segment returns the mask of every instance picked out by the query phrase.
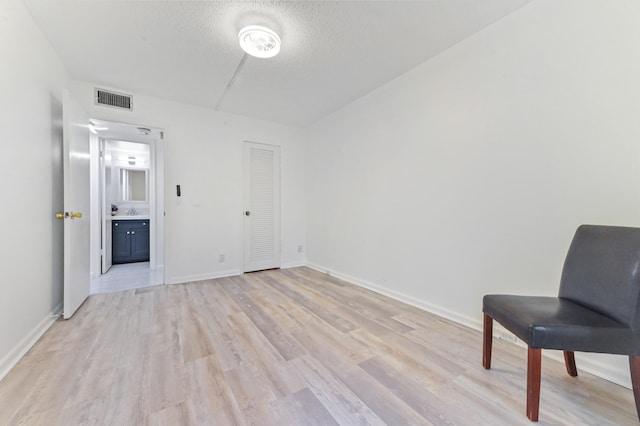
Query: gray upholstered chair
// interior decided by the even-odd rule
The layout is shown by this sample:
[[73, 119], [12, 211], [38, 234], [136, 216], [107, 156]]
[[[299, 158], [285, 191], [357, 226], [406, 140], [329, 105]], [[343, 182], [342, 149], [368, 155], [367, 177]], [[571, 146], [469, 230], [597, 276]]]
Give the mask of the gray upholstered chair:
[[640, 419], [640, 231], [636, 228], [582, 225], [577, 230], [570, 247], [563, 268], [558, 297], [543, 297], [500, 295], [485, 295], [483, 301], [484, 323], [483, 356], [483, 367], [489, 369], [491, 365], [492, 331], [494, 319], [528, 345], [527, 388], [527, 417], [533, 421], [538, 421], [541, 369], [541, 349], [563, 350], [567, 372], [572, 376], [577, 376], [574, 351], [628, 355], [637, 413]]

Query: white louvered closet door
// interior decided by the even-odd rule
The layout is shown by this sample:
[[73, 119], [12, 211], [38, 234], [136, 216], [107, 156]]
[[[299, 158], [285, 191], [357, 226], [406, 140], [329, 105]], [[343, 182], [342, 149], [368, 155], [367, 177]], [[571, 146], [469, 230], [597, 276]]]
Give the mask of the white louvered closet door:
[[244, 272], [249, 272], [280, 267], [280, 152], [279, 147], [249, 142], [245, 142], [244, 149]]

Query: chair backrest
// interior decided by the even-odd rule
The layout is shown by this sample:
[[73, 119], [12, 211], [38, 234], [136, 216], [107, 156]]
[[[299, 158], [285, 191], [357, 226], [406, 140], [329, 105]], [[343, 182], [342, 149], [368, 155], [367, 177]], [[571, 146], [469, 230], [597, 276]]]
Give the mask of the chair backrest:
[[640, 329], [640, 310], [639, 306], [640, 286], [640, 228], [582, 225], [577, 230], [570, 247], [564, 264], [558, 297], [568, 299], [606, 315], [633, 329]]

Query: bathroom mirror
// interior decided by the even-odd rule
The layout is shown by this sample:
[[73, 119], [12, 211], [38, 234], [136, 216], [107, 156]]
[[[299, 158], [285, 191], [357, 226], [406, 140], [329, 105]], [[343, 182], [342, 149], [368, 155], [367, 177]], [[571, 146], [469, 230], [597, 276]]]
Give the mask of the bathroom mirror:
[[147, 191], [148, 183], [147, 174], [148, 170], [140, 169], [135, 169], [121, 168], [119, 171], [119, 184], [118, 188], [120, 201], [132, 201], [147, 202]]

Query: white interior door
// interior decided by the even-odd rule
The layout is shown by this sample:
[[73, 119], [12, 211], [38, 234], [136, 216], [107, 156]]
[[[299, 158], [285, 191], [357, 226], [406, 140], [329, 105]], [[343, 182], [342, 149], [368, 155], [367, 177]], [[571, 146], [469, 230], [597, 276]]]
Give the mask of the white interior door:
[[244, 149], [244, 272], [249, 272], [280, 267], [281, 248], [280, 243], [280, 149], [276, 146], [254, 143], [245, 141]]
[[64, 193], [64, 288], [63, 316], [66, 320], [71, 317], [89, 295], [90, 287], [90, 169], [89, 134], [88, 126], [89, 122], [89, 116], [78, 103], [65, 91], [63, 98], [63, 159]]
[[[111, 222], [106, 219], [111, 212], [111, 206], [107, 202], [106, 186], [107, 176], [107, 169], [105, 163], [105, 155], [106, 145], [104, 139], [100, 139], [99, 184], [100, 210], [101, 240], [101, 273], [104, 274], [111, 268], [112, 264], [112, 241], [111, 243], [112, 233]], [[109, 171], [109, 180], [110, 178], [110, 169]]]

